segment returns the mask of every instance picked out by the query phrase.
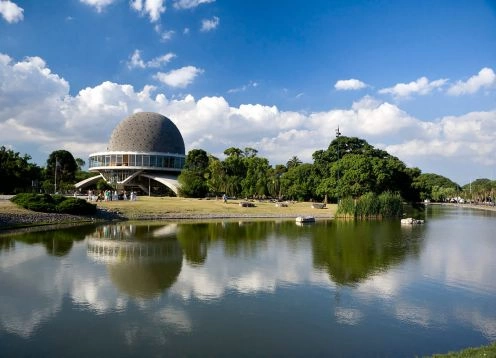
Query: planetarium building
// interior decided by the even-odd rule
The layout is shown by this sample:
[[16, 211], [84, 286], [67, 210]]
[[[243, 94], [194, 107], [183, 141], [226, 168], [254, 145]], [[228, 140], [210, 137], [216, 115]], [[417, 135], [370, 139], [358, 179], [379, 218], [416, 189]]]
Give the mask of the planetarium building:
[[175, 124], [165, 116], [156, 113], [146, 112], [138, 112], [124, 119], [113, 131], [106, 151], [89, 154], [89, 171], [100, 174], [76, 184], [76, 188], [84, 188], [102, 178], [108, 183], [119, 190], [140, 190], [148, 194], [160, 194], [166, 192], [168, 188], [177, 195], [179, 187], [177, 179], [184, 165], [185, 159], [185, 148], [182, 136]]

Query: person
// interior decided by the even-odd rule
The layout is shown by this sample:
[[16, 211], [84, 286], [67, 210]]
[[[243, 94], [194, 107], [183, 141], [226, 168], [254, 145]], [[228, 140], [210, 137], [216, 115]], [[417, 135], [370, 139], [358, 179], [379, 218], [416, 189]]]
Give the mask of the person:
[[225, 193], [223, 195], [223, 199], [224, 203], [227, 203], [227, 197]]

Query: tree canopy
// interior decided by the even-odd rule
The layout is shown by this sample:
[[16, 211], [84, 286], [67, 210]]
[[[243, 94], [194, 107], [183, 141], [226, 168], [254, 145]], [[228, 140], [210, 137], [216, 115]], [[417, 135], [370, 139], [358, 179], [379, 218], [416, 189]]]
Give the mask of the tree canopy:
[[22, 155], [18, 152], [8, 149], [4, 146], [0, 146], [0, 193], [6, 194], [10, 194], [30, 191], [37, 187], [37, 183], [41, 178], [41, 168], [36, 165], [37, 164], [30, 163], [31, 157], [26, 154]]

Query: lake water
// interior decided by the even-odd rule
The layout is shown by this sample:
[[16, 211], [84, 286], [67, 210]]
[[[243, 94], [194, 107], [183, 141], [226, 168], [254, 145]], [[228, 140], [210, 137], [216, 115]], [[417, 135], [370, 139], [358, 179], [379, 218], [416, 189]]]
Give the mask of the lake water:
[[0, 356], [72, 357], [239, 356], [367, 356], [413, 357], [486, 344], [496, 340], [496, 213], [452, 207], [430, 206], [425, 209], [425, 225], [404, 227], [397, 222], [359, 222], [330, 220], [299, 226], [288, 220], [256, 221], [222, 221], [195, 223], [161, 223], [147, 222], [81, 227], [0, 237]]

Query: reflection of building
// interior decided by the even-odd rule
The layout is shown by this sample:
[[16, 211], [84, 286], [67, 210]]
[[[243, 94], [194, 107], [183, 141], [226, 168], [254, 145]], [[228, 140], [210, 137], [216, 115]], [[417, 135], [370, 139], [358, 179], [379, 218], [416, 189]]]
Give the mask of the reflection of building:
[[119, 290], [134, 297], [145, 298], [153, 297], [160, 294], [174, 283], [181, 270], [183, 253], [175, 235], [177, 224], [156, 227], [129, 225], [108, 225], [99, 227], [96, 232], [87, 238], [87, 254], [96, 261], [105, 263], [112, 281]]
[[90, 154], [89, 161], [89, 171], [99, 173], [99, 175], [77, 183], [75, 188], [82, 188], [102, 178], [116, 188], [130, 190], [138, 188], [147, 193], [151, 192], [161, 192], [167, 187], [177, 194], [178, 190], [177, 178], [183, 168], [185, 159], [185, 148], [182, 135], [171, 120], [160, 114], [148, 112], [140, 112], [132, 115], [123, 120], [112, 132], [107, 151]]

